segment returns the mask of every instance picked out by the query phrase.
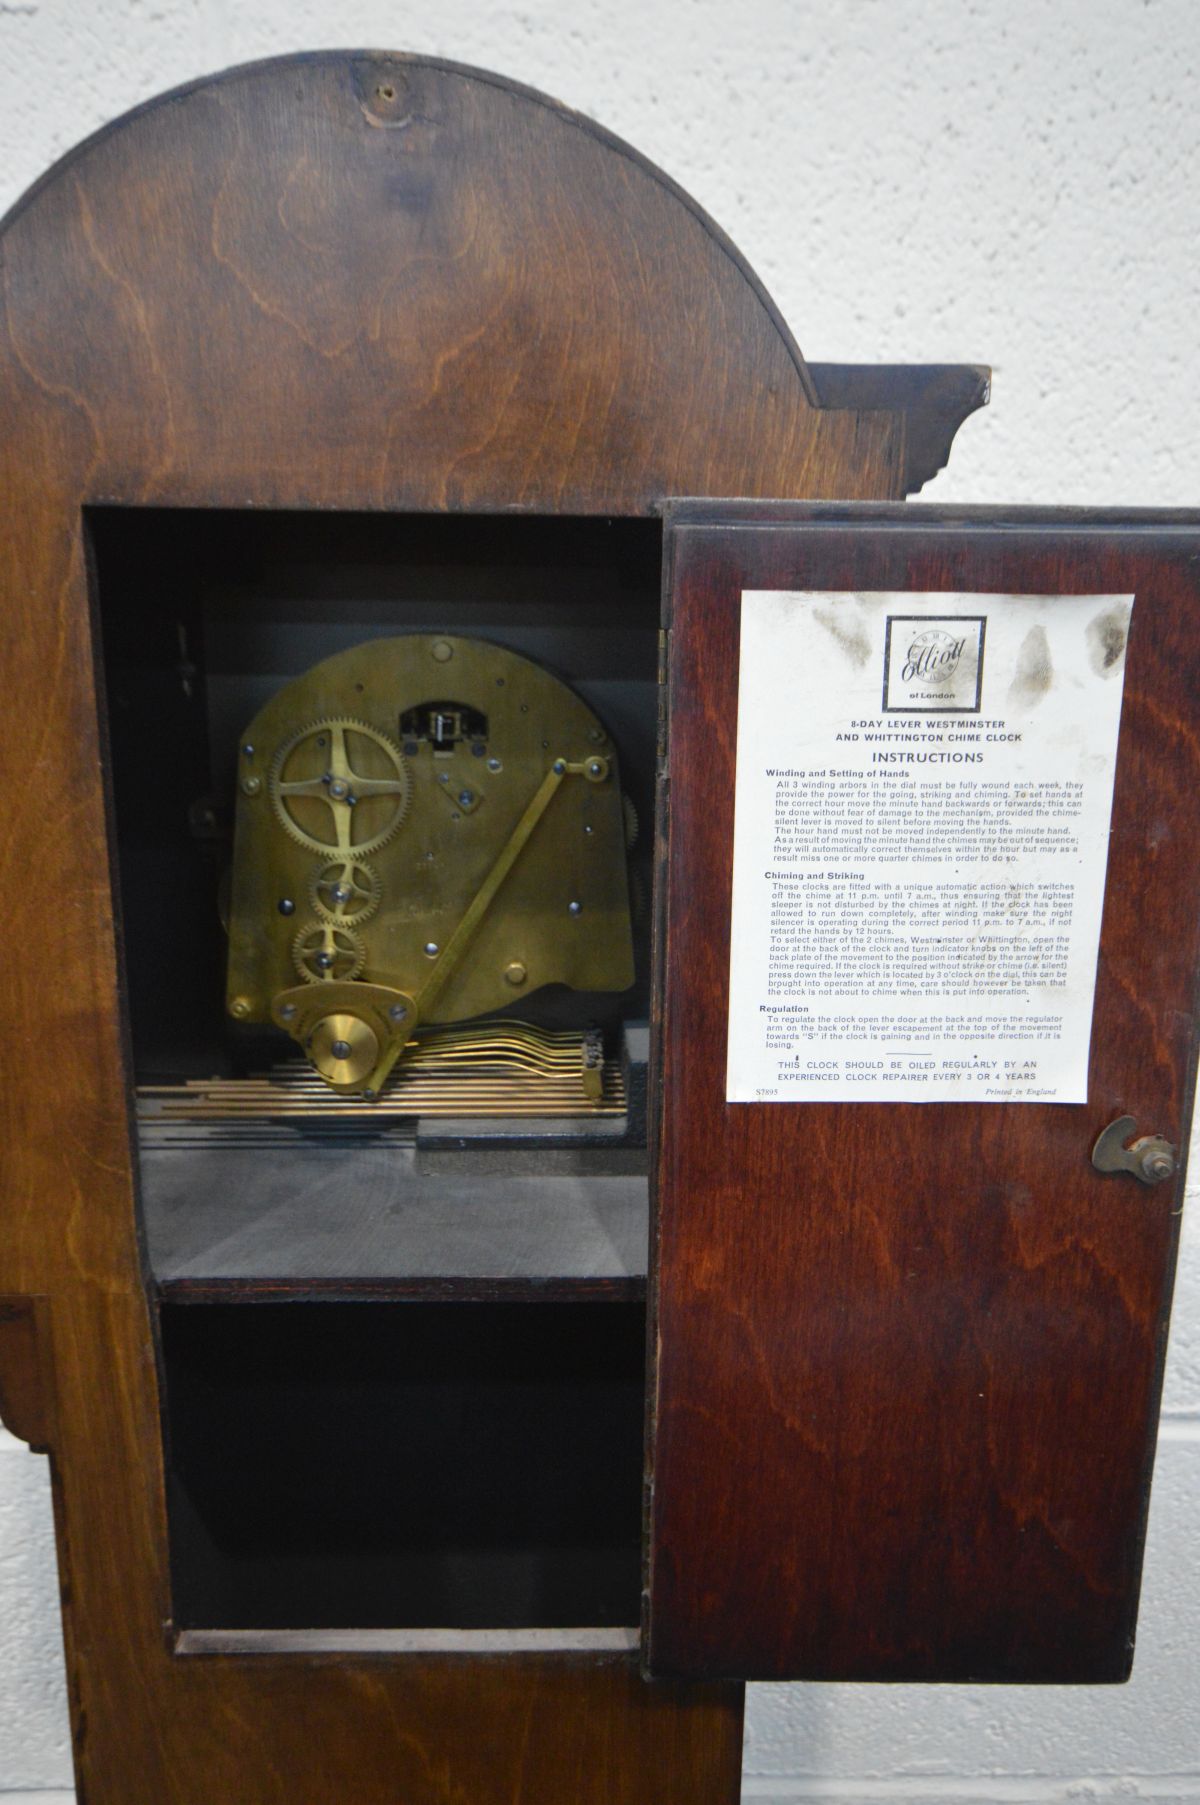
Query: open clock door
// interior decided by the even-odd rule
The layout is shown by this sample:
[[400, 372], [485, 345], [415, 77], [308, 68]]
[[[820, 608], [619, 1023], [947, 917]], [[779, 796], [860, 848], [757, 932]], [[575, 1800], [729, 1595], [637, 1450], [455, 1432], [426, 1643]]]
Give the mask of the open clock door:
[[1200, 823], [1200, 516], [684, 502], [668, 512], [666, 693], [658, 961], [660, 990], [646, 1658], [650, 1673], [696, 1677], [1104, 1682], [1129, 1674], [1194, 1077]]

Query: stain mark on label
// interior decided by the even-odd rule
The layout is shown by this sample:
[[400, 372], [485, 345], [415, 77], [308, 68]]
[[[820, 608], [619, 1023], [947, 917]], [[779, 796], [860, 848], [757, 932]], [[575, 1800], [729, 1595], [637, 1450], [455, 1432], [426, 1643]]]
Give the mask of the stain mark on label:
[[1090, 661], [1096, 674], [1105, 678], [1111, 677], [1121, 669], [1127, 642], [1130, 614], [1128, 605], [1117, 605], [1100, 613], [1087, 625], [1086, 636]]
[[1034, 624], [1027, 632], [1021, 644], [1017, 658], [1015, 675], [1008, 692], [1009, 707], [1029, 709], [1039, 704], [1053, 686], [1053, 667], [1049, 644], [1045, 628], [1040, 624]]
[[861, 668], [866, 665], [871, 655], [871, 642], [865, 626], [859, 621], [850, 620], [839, 611], [818, 608], [813, 611], [815, 620], [835, 641], [855, 665]]

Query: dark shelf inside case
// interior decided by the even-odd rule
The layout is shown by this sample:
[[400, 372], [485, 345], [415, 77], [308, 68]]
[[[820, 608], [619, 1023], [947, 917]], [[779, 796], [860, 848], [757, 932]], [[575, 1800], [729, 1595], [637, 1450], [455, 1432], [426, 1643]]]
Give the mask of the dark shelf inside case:
[[640, 1304], [360, 1303], [159, 1309], [169, 1431], [167, 1454], [174, 1620], [177, 1629], [516, 1629], [633, 1626], [639, 1615], [645, 1310]]
[[645, 1296], [649, 1192], [643, 1152], [559, 1149], [425, 1150], [408, 1140], [381, 1136], [349, 1144], [299, 1136], [282, 1146], [143, 1144], [141, 1159], [142, 1200], [151, 1272], [163, 1296], [179, 1302], [251, 1301], [272, 1297], [509, 1297], [635, 1300]]

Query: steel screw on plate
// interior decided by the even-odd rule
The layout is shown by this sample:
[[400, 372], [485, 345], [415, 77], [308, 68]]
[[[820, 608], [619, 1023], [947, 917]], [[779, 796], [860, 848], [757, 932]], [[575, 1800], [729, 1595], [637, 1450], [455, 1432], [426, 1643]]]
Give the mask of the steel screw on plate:
[[296, 905], [293, 899], [286, 897], [280, 899], [277, 906], [279, 914], [286, 917], [292, 915], [295, 911]]
[[245, 1019], [251, 1012], [251, 1003], [249, 999], [243, 996], [238, 996], [231, 1000], [229, 1007], [229, 1013], [236, 1019]]
[[245, 743], [242, 748], [243, 756], [248, 759], [253, 757], [255, 752], [254, 746], [249, 743]]
[[581, 914], [583, 905], [579, 900], [571, 900], [568, 905], [568, 912], [573, 916], [577, 916]]
[[332, 1042], [330, 1052], [335, 1059], [346, 1060], [351, 1056], [352, 1049], [349, 1042], [340, 1039]]
[[296, 1014], [296, 1006], [291, 1003], [286, 1003], [279, 1007], [278, 1013], [281, 1020], [288, 1021], [294, 1018]]
[[253, 797], [260, 793], [262, 786], [261, 778], [256, 775], [251, 775], [244, 778], [241, 783], [241, 790], [247, 797]]
[[431, 941], [425, 944], [424, 949], [425, 954], [430, 957], [436, 957], [440, 950], [438, 944]]
[[391, 1020], [395, 1022], [403, 1021], [406, 1017], [408, 1012], [406, 1006], [402, 1004], [396, 1003], [391, 1005], [388, 1012]]
[[473, 804], [475, 799], [474, 792], [469, 789], [464, 789], [459, 793], [458, 798], [459, 804], [464, 808], [469, 808]]

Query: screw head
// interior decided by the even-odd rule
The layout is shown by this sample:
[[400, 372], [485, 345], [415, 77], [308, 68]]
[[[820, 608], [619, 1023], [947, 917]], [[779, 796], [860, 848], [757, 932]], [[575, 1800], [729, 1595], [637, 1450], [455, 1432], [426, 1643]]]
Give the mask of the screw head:
[[487, 767], [489, 771], [494, 772], [500, 771], [502, 767], [500, 759], [493, 755], [487, 759]]
[[519, 961], [512, 961], [506, 966], [504, 974], [506, 981], [514, 987], [518, 987], [526, 982], [527, 974], [527, 967]]
[[256, 775], [250, 775], [243, 779], [240, 786], [243, 793], [250, 798], [260, 793], [262, 786], [261, 778]]
[[253, 757], [255, 752], [254, 746], [249, 743], [245, 743], [242, 748], [243, 756], [248, 759]]
[[391, 1005], [388, 1012], [390, 1019], [396, 1022], [402, 1021], [406, 1018], [408, 1011], [406, 1006], [399, 1003]]
[[287, 1003], [280, 1006], [278, 1013], [281, 1020], [288, 1021], [294, 1018], [296, 1014], [296, 1006], [291, 1003]]
[[571, 900], [568, 905], [568, 912], [573, 916], [577, 916], [581, 914], [583, 905], [579, 900]]
[[559, 775], [563, 775], [566, 770], [565, 761], [560, 758], [554, 761], [552, 767], [554, 774]]
[[252, 1006], [250, 999], [243, 996], [239, 996], [232, 999], [229, 1005], [229, 1013], [236, 1019], [244, 1019], [250, 1015]]
[[469, 808], [473, 803], [475, 799], [474, 794], [470, 789], [464, 789], [459, 792], [458, 799], [460, 806], [464, 808]]
[[330, 1051], [334, 1059], [344, 1060], [349, 1058], [352, 1050], [349, 1042], [339, 1039], [331, 1042]]
[[438, 944], [431, 941], [425, 944], [424, 949], [425, 954], [430, 957], [436, 957], [440, 950]]
[[289, 917], [295, 913], [296, 904], [292, 898], [284, 897], [279, 900], [277, 905], [278, 911], [281, 916]]

